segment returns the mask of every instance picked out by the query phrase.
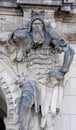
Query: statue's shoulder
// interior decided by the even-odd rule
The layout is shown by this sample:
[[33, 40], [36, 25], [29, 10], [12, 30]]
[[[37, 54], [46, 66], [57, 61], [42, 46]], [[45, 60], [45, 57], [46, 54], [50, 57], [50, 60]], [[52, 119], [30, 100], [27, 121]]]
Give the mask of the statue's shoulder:
[[28, 28], [19, 28], [21, 29], [17, 29], [13, 31], [13, 35], [17, 37], [18, 38], [25, 38], [28, 34]]
[[60, 36], [62, 35], [58, 33], [57, 30], [51, 27], [49, 28], [47, 28], [47, 32], [48, 32], [51, 38], [51, 44], [55, 46], [55, 48], [63, 47], [67, 46], [68, 42], [66, 40], [63, 36]]
[[48, 32], [52, 39], [60, 39], [62, 37], [57, 31], [55, 28], [49, 27], [48, 29], [47, 27], [47, 32]]

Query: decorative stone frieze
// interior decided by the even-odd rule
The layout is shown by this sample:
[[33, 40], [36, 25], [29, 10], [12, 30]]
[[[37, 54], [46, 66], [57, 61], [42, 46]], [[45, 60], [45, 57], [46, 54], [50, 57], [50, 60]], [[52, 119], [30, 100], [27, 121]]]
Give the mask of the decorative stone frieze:
[[[17, 85], [15, 85], [16, 75], [15, 74], [10, 67], [5, 64], [1, 59], [0, 61], [0, 88], [3, 92], [6, 99], [7, 109], [7, 116], [4, 120], [6, 127], [7, 130], [9, 130], [10, 128], [11, 127], [11, 129], [12, 130], [17, 130], [18, 124], [17, 108], [17, 104], [18, 105], [16, 101], [17, 99], [18, 97], [19, 99], [19, 93], [20, 95], [19, 88], [18, 89]], [[14, 125], [14, 128], [12, 127], [10, 126]], [[17, 125], [17, 126], [15, 129], [15, 125]]]

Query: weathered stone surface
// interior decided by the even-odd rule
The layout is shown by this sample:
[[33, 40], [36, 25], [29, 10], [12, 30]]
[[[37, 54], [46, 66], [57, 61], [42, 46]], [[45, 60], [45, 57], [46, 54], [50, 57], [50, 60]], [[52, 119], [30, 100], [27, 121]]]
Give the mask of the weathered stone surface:
[[64, 3], [75, 3], [76, 1], [74, 0], [64, 0]]
[[[64, 12], [60, 14], [54, 16], [54, 10], [50, 10], [55, 8], [51, 8], [43, 6], [36, 6], [31, 7], [30, 5], [27, 9], [25, 5], [23, 8], [23, 14], [21, 10], [20, 11], [14, 8], [0, 8], [0, 41], [3, 41], [3, 44], [0, 43], [0, 59], [6, 63], [7, 65], [7, 67], [4, 65], [0, 63], [0, 79], [2, 83], [1, 87], [3, 92], [5, 93], [5, 97], [7, 101], [8, 112], [7, 112], [9, 119], [8, 117], [6, 122], [5, 120], [6, 128], [6, 130], [11, 130], [11, 129], [15, 130], [19, 130], [19, 126], [17, 122], [18, 121], [17, 108], [18, 100], [16, 100], [20, 97], [21, 93], [21, 89], [18, 88], [18, 85], [15, 85], [14, 82], [16, 78], [13, 78], [12, 73], [8, 71], [11, 69], [17, 75], [25, 76], [22, 78], [23, 77], [16, 77], [20, 80], [25, 80], [27, 76], [25, 78], [26, 73], [27, 73], [31, 76], [28, 77], [32, 77], [32, 75], [25, 67], [26, 63], [25, 62], [21, 63], [14, 63], [14, 64], [10, 62], [8, 54], [4, 51], [4, 46], [3, 48], [4, 43], [7, 39], [10, 32], [12, 32], [12, 30], [23, 27], [27, 27], [28, 25], [28, 21], [30, 21], [31, 16], [31, 12], [35, 7], [35, 10], [39, 11], [40, 10], [45, 10], [44, 20], [45, 20], [47, 26], [48, 24], [49, 23], [55, 25], [56, 28], [54, 29], [59, 30], [57, 31], [66, 37], [70, 42], [71, 43], [75, 43], [73, 46], [73, 48], [76, 52], [76, 17], [75, 12], [76, 14], [76, 9], [74, 8], [69, 14]], [[75, 103], [76, 97], [75, 79], [76, 77], [76, 56], [75, 54], [74, 59], [73, 64], [72, 64], [69, 77], [66, 85], [64, 89], [63, 111], [63, 118], [62, 116], [61, 120], [58, 120], [56, 130], [61, 130], [59, 129], [66, 130], [72, 130], [76, 128], [76, 124], [74, 123], [76, 119], [76, 101]], [[11, 4], [10, 0], [8, 1], [10, 2], [4, 1], [6, 2], [1, 3], [1, 6], [8, 6], [12, 7], [16, 6], [15, 1]], [[46, 3], [47, 5], [52, 4], [58, 4], [58, 6], [60, 2], [58, 3], [54, 3], [56, 2], [57, 1], [53, 1], [53, 3], [51, 3], [51, 1], [47, 0], [49, 1], [43, 1], [45, 5]], [[2, 76], [7, 80], [7, 84], [5, 83], [6, 81], [4, 80], [2, 80]], [[40, 82], [43, 82], [44, 80], [45, 79], [41, 79]], [[31, 67], [32, 72], [34, 68], [35, 67]], [[9, 76], [5, 76], [6, 73], [10, 75]], [[9, 70], [6, 68], [11, 68]], [[44, 90], [44, 84], [42, 87], [43, 87]], [[41, 70], [42, 72], [44, 71], [42, 70]], [[32, 73], [35, 74], [35, 72]], [[12, 78], [12, 80], [9, 79]], [[21, 0], [20, 2], [22, 2]], [[36, 0], [35, 2], [37, 2]], [[39, 0], [38, 2], [40, 2]], [[6, 72], [5, 70], [6, 69]], [[43, 94], [43, 91], [42, 92]]]
[[0, 6], [3, 7], [17, 7], [16, 0], [1, 0], [0, 2]]
[[26, 0], [17, 0], [17, 3], [22, 4], [33, 4], [46, 5], [53, 5], [58, 6], [56, 5], [61, 5], [61, 0], [53, 0], [55, 1], [51, 0], [46, 0], [48, 1], [44, 0], [43, 1], [41, 0], [37, 0], [39, 1], [35, 0], [36, 1], [31, 0], [30, 1]]

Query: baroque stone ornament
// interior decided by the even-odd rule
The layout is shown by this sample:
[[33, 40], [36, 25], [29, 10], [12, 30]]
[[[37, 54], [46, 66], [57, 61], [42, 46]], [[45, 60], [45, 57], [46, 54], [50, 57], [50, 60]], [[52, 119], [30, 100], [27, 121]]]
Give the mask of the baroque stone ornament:
[[[10, 57], [13, 62], [20, 62], [24, 61], [25, 63], [25, 67], [27, 71], [25, 76], [25, 80], [22, 86], [21, 96], [19, 100], [18, 111], [20, 130], [31, 130], [29, 129], [36, 130], [42, 130], [40, 129], [49, 130], [54, 130], [54, 120], [56, 116], [59, 112], [61, 108], [62, 99], [63, 95], [63, 82], [65, 74], [68, 72], [73, 59], [74, 53], [74, 51], [63, 37], [56, 33], [56, 31], [50, 27], [51, 28], [46, 28], [43, 16], [39, 13], [33, 12], [30, 23], [28, 28], [17, 29], [11, 33], [7, 41], [5, 46], [9, 53], [10, 53]], [[59, 56], [63, 51], [64, 53], [63, 62], [61, 66], [61, 60]]]

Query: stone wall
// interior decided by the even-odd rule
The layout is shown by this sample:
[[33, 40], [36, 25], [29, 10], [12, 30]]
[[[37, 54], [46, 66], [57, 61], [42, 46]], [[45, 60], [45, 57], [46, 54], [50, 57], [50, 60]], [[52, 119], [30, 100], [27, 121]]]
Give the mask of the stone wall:
[[64, 37], [69, 41], [71, 42], [69, 43], [74, 43], [72, 44], [76, 43], [76, 14], [66, 12], [62, 11], [64, 12], [56, 12], [55, 14], [56, 26], [58, 31], [61, 32]]
[[57, 10], [59, 9], [55, 8], [46, 7], [46, 10], [45, 8], [45, 6], [39, 7], [38, 5], [37, 7], [35, 6], [32, 7], [28, 6], [22, 6], [22, 8], [21, 9], [13, 8], [0, 8], [0, 39], [4, 41], [6, 39], [7, 39], [9, 33], [18, 28], [25, 27], [27, 27], [31, 17], [31, 12], [34, 8], [35, 11], [41, 11], [45, 10], [44, 13], [44, 19], [47, 26], [48, 24], [53, 27], [57, 29], [56, 30], [60, 33], [62, 33], [63, 37], [64, 37], [68, 40], [73, 43], [75, 43], [76, 39], [75, 34], [76, 36], [76, 14], [71, 13], [63, 11], [59, 11]]

